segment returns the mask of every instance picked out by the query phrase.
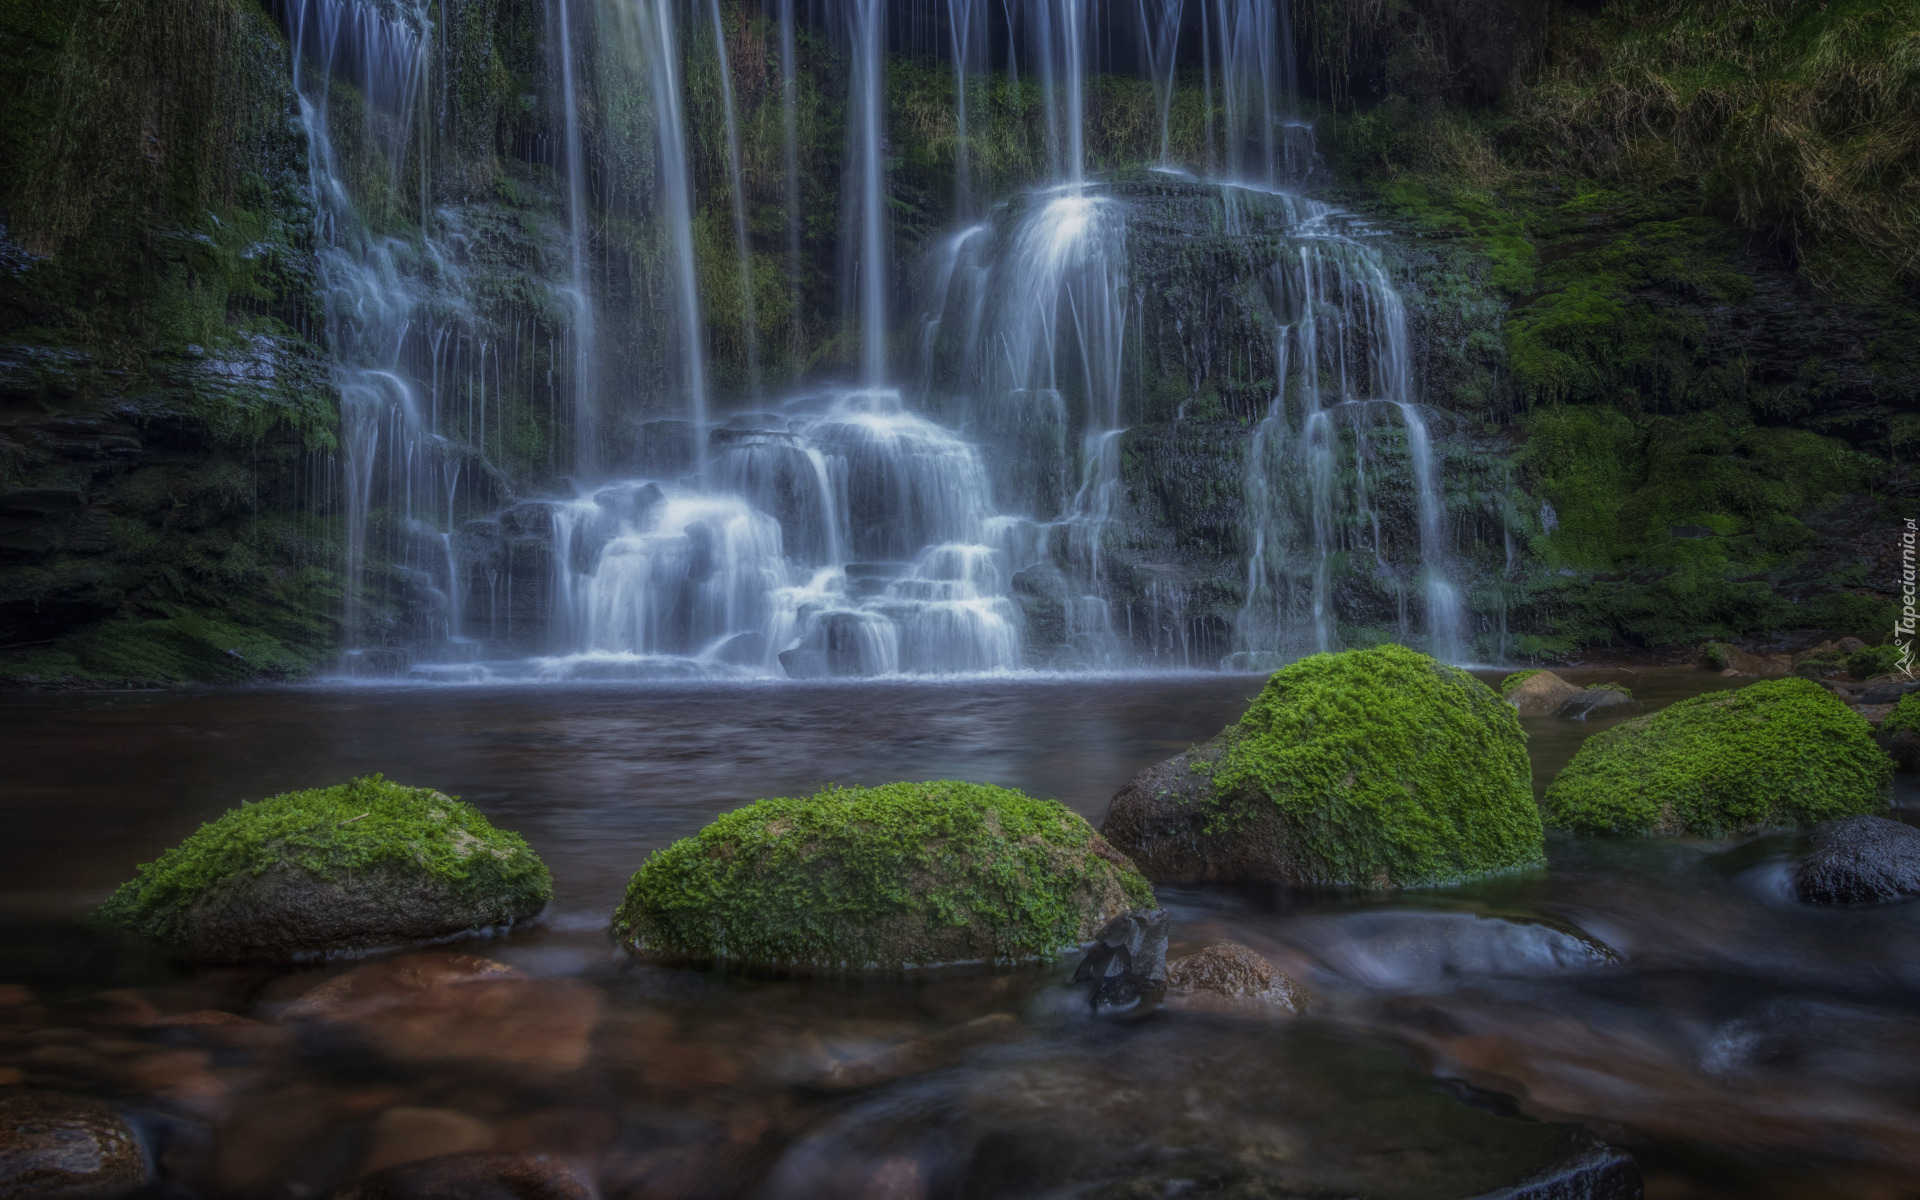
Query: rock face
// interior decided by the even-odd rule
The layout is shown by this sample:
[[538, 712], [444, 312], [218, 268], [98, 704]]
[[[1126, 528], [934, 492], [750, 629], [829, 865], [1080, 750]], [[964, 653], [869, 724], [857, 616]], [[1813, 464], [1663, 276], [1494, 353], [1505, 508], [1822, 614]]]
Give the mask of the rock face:
[[1920, 829], [1884, 817], [1865, 815], [1824, 823], [1813, 831], [1813, 851], [1801, 862], [1796, 876], [1800, 898], [1813, 903], [1844, 904], [1872, 903], [1920, 894]]
[[1557, 712], [1564, 703], [1582, 693], [1582, 689], [1547, 670], [1516, 673], [1503, 682], [1502, 695], [1522, 715], [1547, 715]]
[[63, 1200], [105, 1200], [130, 1194], [150, 1181], [150, 1171], [145, 1154], [131, 1130], [107, 1105], [91, 1099], [52, 1092], [9, 1090], [0, 1093], [0, 1197], [59, 1197]]
[[1158, 909], [1123, 913], [1102, 929], [1072, 978], [1073, 986], [1085, 989], [1090, 1008], [1097, 1015], [1119, 1019], [1136, 1019], [1150, 1014], [1165, 996], [1168, 986], [1166, 955], [1170, 922], [1167, 912]]
[[1731, 835], [1778, 828], [1809, 827], [1823, 821], [1885, 807], [1892, 762], [1874, 743], [1868, 723], [1818, 684], [1796, 678], [1767, 681], [1740, 689], [1698, 696], [1591, 736], [1545, 793], [1543, 809], [1549, 823], [1583, 833]]
[[139, 871], [102, 906], [101, 918], [159, 943], [181, 960], [206, 963], [303, 961], [448, 938], [470, 931], [521, 923], [539, 914], [552, 894], [548, 870], [519, 836], [495, 829], [475, 810], [433, 790], [403, 787], [375, 776], [332, 788], [284, 794], [231, 811]]
[[1174, 961], [1167, 967], [1167, 981], [1173, 1003], [1203, 1009], [1283, 1011], [1293, 1013], [1304, 1011], [1309, 1001], [1305, 990], [1250, 948], [1236, 942], [1222, 942]]
[[1408, 886], [1444, 882], [1541, 863], [1543, 840], [1515, 709], [1466, 673], [1398, 645], [1312, 656], [1277, 672], [1240, 722], [1203, 746], [1141, 771], [1115, 795], [1102, 831], [1155, 882], [1254, 880], [1306, 885]]
[[1568, 697], [1556, 710], [1556, 715], [1567, 719], [1584, 720], [1593, 715], [1618, 716], [1637, 711], [1641, 706], [1627, 690], [1604, 685], [1596, 685], [1579, 691]]
[[652, 855], [637, 872], [613, 921], [616, 938], [637, 956], [719, 961], [755, 968], [829, 970], [889, 969], [966, 961], [1040, 959], [1089, 942], [1116, 914], [1153, 905], [1152, 891], [1137, 869], [1080, 818], [1059, 804], [988, 785], [933, 781], [825, 791], [808, 799], [767, 799], [723, 816], [699, 833]]

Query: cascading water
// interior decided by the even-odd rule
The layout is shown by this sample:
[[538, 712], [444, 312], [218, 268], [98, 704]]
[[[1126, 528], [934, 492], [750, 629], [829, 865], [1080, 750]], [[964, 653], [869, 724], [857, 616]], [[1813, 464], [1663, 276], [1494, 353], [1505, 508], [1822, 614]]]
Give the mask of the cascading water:
[[[1394, 595], [1399, 640], [1424, 643], [1437, 657], [1458, 662], [1465, 653], [1464, 607], [1450, 574], [1443, 500], [1426, 419], [1414, 401], [1406, 308], [1374, 249], [1348, 235], [1352, 220], [1316, 201], [1286, 196], [1284, 237], [1290, 254], [1271, 270], [1270, 291], [1276, 322], [1277, 388], [1250, 448], [1246, 480], [1248, 551], [1245, 600], [1235, 622], [1235, 663], [1256, 668], [1311, 653], [1343, 648], [1332, 596], [1334, 559], [1367, 559], [1375, 581]], [[1391, 491], [1413, 502], [1417, 540], [1395, 545], [1382, 514]], [[1401, 425], [1406, 475], [1395, 490], [1385, 484], [1400, 463], [1390, 458], [1389, 421]], [[1415, 630], [1407, 601], [1417, 594], [1423, 603], [1423, 628]]]
[[[1130, 558], [1126, 436], [1142, 404], [1130, 382], [1131, 324], [1146, 311], [1130, 280], [1128, 192], [1087, 176], [1087, 75], [1095, 54], [1089, 0], [1002, 0], [1009, 75], [1021, 60], [1038, 83], [1051, 183], [998, 205], [987, 220], [942, 239], [919, 337], [921, 413], [890, 384], [895, 295], [887, 150], [889, 13], [886, 0], [829, 0], [822, 27], [845, 49], [848, 75], [841, 239], [845, 342], [859, 387], [802, 395], [763, 411], [727, 411], [758, 400], [710, 396], [704, 292], [716, 276], [700, 266], [681, 20], [712, 26], [724, 140], [703, 134], [701, 154], [723, 154], [748, 344], [755, 343], [741, 126], [719, 0], [624, 0], [649, 91], [671, 381], [685, 424], [660, 423], [654, 439], [691, 438], [685, 453], [648, 453], [674, 465], [647, 477], [595, 484], [568, 500], [521, 502], [501, 518], [516, 529], [539, 529], [549, 582], [541, 676], [720, 674], [804, 677], [1211, 664], [1223, 643], [1194, 635], [1194, 596], [1172, 567]], [[1415, 402], [1404, 312], [1379, 257], [1328, 207], [1276, 189], [1304, 178], [1311, 148], [1289, 116], [1291, 62], [1284, 6], [1252, 0], [1137, 0], [1143, 59], [1154, 84], [1164, 166], [1183, 30], [1196, 24], [1210, 131], [1231, 183], [1180, 185], [1216, 191], [1221, 230], [1282, 247], [1269, 291], [1279, 366], [1272, 404], [1253, 432], [1244, 482], [1246, 561], [1229, 665], [1253, 667], [1342, 644], [1336, 565], [1368, 557], [1395, 597], [1399, 632], [1457, 660], [1465, 651], [1462, 593], [1450, 574], [1444, 488], [1424, 413]], [[556, 0], [566, 103], [569, 246], [578, 311], [572, 332], [578, 390], [593, 361], [580, 138], [571, 13], [592, 0]], [[969, 76], [989, 45], [985, 0], [948, 0], [940, 18], [953, 77], [957, 213], [976, 203], [968, 160]], [[798, 206], [796, 5], [778, 4], [782, 187]], [[485, 603], [487, 629], [498, 630], [497, 577], [462, 568], [452, 532], [442, 538], [453, 615]], [[799, 214], [788, 213], [789, 288], [800, 288]], [[593, 480], [582, 449], [575, 480]]]

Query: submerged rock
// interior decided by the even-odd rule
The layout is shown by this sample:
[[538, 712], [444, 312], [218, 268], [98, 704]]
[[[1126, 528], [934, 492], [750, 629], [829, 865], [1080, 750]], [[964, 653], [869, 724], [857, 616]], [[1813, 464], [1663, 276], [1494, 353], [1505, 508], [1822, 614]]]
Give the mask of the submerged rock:
[[1556, 715], [1569, 719], [1584, 720], [1593, 715], [1616, 716], [1639, 710], [1641, 706], [1628, 690], [1617, 685], [1603, 684], [1588, 687], [1566, 698], [1556, 711]]
[[597, 1195], [590, 1172], [571, 1160], [542, 1154], [480, 1152], [451, 1154], [408, 1163], [378, 1171], [335, 1194], [334, 1200], [442, 1200], [456, 1196], [462, 1200], [593, 1200]]
[[62, 1200], [105, 1200], [126, 1195], [149, 1183], [150, 1171], [146, 1156], [130, 1127], [108, 1106], [96, 1100], [52, 1091], [0, 1090], [0, 1197], [58, 1197]]
[[1870, 903], [1920, 894], [1920, 829], [1884, 817], [1863, 815], [1825, 823], [1813, 830], [1813, 851], [1801, 861], [1796, 875], [1800, 898], [1813, 903], [1846, 904]]
[[1232, 941], [1219, 943], [1170, 963], [1167, 968], [1168, 1001], [1186, 1007], [1231, 1011], [1265, 1011], [1303, 1012], [1309, 1003], [1306, 991], [1251, 948]]
[[1730, 835], [1801, 826], [1885, 807], [1891, 763], [1875, 744], [1868, 723], [1820, 685], [1793, 677], [1697, 696], [1590, 737], [1546, 791], [1543, 808], [1549, 823], [1581, 833]]
[[1097, 1015], [1120, 1019], [1134, 1019], [1151, 1014], [1165, 996], [1168, 986], [1166, 955], [1170, 920], [1166, 911], [1157, 909], [1123, 913], [1104, 926], [1073, 976], [1072, 985], [1085, 990], [1090, 1008]]
[[303, 961], [452, 938], [468, 932], [520, 923], [542, 912], [552, 892], [547, 868], [518, 835], [495, 829], [478, 811], [432, 789], [407, 787], [373, 776], [335, 787], [280, 795], [230, 811], [141, 869], [99, 910], [101, 919], [157, 942], [181, 960], [207, 963]]
[[1243, 719], [1210, 742], [1136, 774], [1114, 797], [1102, 831], [1155, 882], [1254, 880], [1310, 885], [1409, 886], [1448, 882], [1542, 863], [1543, 838], [1517, 713], [1471, 675], [1417, 652], [1392, 645], [1309, 657], [1274, 674]]
[[1509, 675], [1502, 683], [1502, 695], [1521, 715], [1545, 715], [1557, 712], [1564, 703], [1582, 693], [1581, 688], [1546, 670], [1531, 670]]
[[829, 789], [807, 799], [768, 799], [724, 815], [700, 832], [652, 855], [634, 876], [614, 920], [614, 935], [630, 952], [647, 957], [723, 961], [755, 968], [888, 969], [970, 961], [1013, 961], [1044, 958], [1090, 941], [1116, 914], [1153, 905], [1151, 888], [1130, 862], [1063, 805], [988, 785], [946, 781]]

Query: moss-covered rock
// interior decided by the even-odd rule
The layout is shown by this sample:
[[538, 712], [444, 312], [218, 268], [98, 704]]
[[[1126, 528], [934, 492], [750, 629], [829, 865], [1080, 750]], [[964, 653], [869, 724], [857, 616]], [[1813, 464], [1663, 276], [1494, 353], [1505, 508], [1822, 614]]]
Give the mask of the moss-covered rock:
[[1550, 671], [1538, 670], [1509, 675], [1502, 685], [1502, 696], [1520, 715], [1546, 715], [1556, 713], [1567, 701], [1581, 694], [1581, 689]]
[[432, 789], [401, 786], [376, 775], [335, 787], [288, 793], [233, 809], [138, 871], [99, 911], [100, 919], [157, 942], [183, 960], [200, 962], [301, 961], [453, 937], [469, 931], [511, 925], [537, 916], [552, 895], [548, 869], [517, 834], [495, 829], [478, 811]]
[[1543, 862], [1543, 834], [1531, 793], [1525, 738], [1514, 709], [1473, 676], [1398, 645], [1308, 657], [1274, 674], [1240, 722], [1206, 745], [1139, 773], [1114, 799], [1102, 832], [1157, 882], [1252, 879], [1298, 884], [1405, 886], [1445, 883]]
[[653, 854], [634, 875], [613, 924], [619, 942], [638, 956], [721, 961], [754, 968], [887, 969], [966, 961], [1043, 959], [1091, 940], [1109, 919], [1131, 908], [1152, 907], [1154, 897], [1144, 878], [1082, 819], [1059, 804], [990, 785], [945, 781], [828, 789], [808, 799], [768, 799], [724, 815], [698, 833]]
[[1582, 833], [1728, 835], [1795, 827], [1884, 808], [1892, 764], [1873, 741], [1868, 723], [1825, 689], [1805, 679], [1789, 678], [1698, 696], [1592, 736], [1547, 790], [1543, 807], [1548, 823]]

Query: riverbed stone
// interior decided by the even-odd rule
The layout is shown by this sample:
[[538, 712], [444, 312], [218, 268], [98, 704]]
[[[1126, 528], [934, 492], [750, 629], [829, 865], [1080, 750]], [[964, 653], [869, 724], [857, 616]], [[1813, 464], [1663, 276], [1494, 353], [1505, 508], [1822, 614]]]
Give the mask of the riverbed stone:
[[1075, 972], [1071, 984], [1085, 994], [1090, 1009], [1095, 1015], [1120, 1020], [1140, 1019], [1154, 1011], [1167, 992], [1168, 982], [1166, 958], [1170, 920], [1164, 909], [1131, 911], [1117, 916], [1102, 929]]
[[1813, 830], [1813, 849], [1801, 862], [1796, 873], [1800, 898], [1813, 903], [1842, 904], [1872, 903], [1920, 894], [1920, 829], [1884, 817], [1863, 815], [1824, 823]]
[[1238, 942], [1224, 941], [1170, 962], [1166, 970], [1170, 1005], [1211, 1010], [1299, 1013], [1308, 1006], [1308, 994], [1304, 988], [1274, 967], [1272, 963], [1252, 949]]
[[0, 1195], [9, 1198], [58, 1197], [62, 1200], [104, 1200], [127, 1195], [150, 1182], [148, 1160], [132, 1130], [108, 1105], [93, 1099], [51, 1091], [0, 1089]]
[[1805, 679], [1785, 678], [1697, 696], [1591, 736], [1546, 791], [1542, 808], [1549, 823], [1578, 833], [1726, 836], [1817, 825], [1822, 821], [1886, 808], [1892, 763], [1874, 742], [1869, 724], [1829, 691]]
[[1614, 685], [1592, 685], [1567, 697], [1555, 711], [1557, 716], [1567, 719], [1584, 720], [1594, 716], [1619, 716], [1638, 711], [1642, 707], [1627, 689]]
[[1533, 801], [1524, 738], [1515, 709], [1470, 675], [1408, 648], [1389, 646], [1308, 657], [1274, 674], [1241, 721], [1207, 743], [1137, 773], [1113, 798], [1102, 832], [1157, 884], [1245, 880], [1301, 885], [1416, 886], [1538, 865], [1544, 860], [1540, 818]]
[[1720, 642], [1709, 642], [1702, 648], [1702, 656], [1706, 663], [1727, 673], [1742, 675], [1770, 676], [1787, 674], [1791, 669], [1789, 665], [1744, 650], [1730, 643]]
[[634, 876], [613, 923], [616, 938], [635, 956], [671, 960], [716, 961], [757, 969], [890, 970], [947, 963], [1044, 959], [1088, 943], [1116, 914], [1153, 905], [1152, 889], [1131, 862], [1065, 806], [989, 785], [939, 781], [827, 790], [807, 799], [768, 799], [722, 816], [699, 833], [653, 854]]
[[141, 869], [99, 910], [101, 919], [158, 943], [178, 959], [198, 963], [300, 962], [446, 939], [525, 922], [542, 912], [552, 892], [548, 870], [518, 835], [496, 829], [477, 811], [435, 790], [393, 784], [376, 775], [335, 787], [283, 794], [232, 810]]
[[584, 1165], [568, 1158], [532, 1153], [473, 1152], [444, 1155], [382, 1169], [334, 1194], [334, 1200], [522, 1200], [593, 1200], [597, 1195], [591, 1174]]
[[1522, 715], [1546, 715], [1556, 713], [1564, 703], [1583, 692], [1581, 688], [1546, 669], [1516, 673], [1507, 677], [1502, 686], [1503, 697]]

